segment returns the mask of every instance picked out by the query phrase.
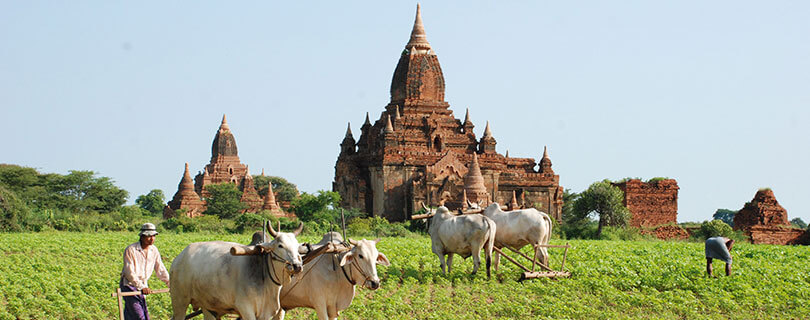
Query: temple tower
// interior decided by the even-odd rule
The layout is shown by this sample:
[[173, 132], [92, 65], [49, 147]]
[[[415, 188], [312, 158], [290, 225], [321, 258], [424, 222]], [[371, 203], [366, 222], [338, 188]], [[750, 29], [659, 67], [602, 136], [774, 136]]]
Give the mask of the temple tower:
[[164, 208], [164, 217], [171, 217], [175, 216], [177, 212], [182, 210], [184, 216], [190, 217], [201, 216], [205, 208], [204, 202], [194, 190], [194, 185], [190, 176], [188, 163], [186, 163], [184, 173], [178, 186], [178, 190]]
[[544, 211], [556, 216], [562, 205], [562, 189], [559, 185], [559, 176], [554, 174], [548, 161], [547, 171], [535, 171], [537, 164], [532, 158], [508, 158], [496, 152], [496, 143], [488, 124], [480, 141], [473, 132], [474, 126], [468, 109], [463, 120], [455, 118], [449, 104], [445, 99], [445, 79], [435, 51], [428, 41], [421, 14], [421, 8], [418, 4], [410, 36], [398, 59], [390, 85], [390, 99], [377, 119], [372, 122], [367, 112], [354, 153], [350, 152], [352, 139], [345, 135], [340, 145], [340, 153], [336, 162], [333, 189], [341, 194], [341, 207], [358, 208], [375, 216], [381, 216], [393, 221], [405, 220], [424, 203], [431, 206], [443, 204], [452, 210], [466, 206], [465, 197], [473, 201], [508, 203], [514, 190], [529, 205], [537, 204]]

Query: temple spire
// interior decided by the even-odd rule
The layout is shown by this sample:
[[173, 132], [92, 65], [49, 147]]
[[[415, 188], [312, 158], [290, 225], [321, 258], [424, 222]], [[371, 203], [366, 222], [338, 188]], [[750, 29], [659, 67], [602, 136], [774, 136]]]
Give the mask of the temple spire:
[[465, 117], [464, 122], [465, 124], [469, 122], [472, 122], [470, 121], [469, 108], [467, 108], [465, 113]]
[[543, 155], [539, 163], [539, 172], [542, 173], [548, 173], [552, 174], [554, 173], [552, 169], [552, 163], [550, 159], [548, 153], [547, 148], [545, 145]]
[[226, 115], [224, 114], [223, 113], [222, 121], [220, 126], [219, 131], [229, 131], [229, 126], [227, 123], [226, 119]]
[[190, 175], [188, 163], [185, 163], [185, 168], [184, 175], [181, 181], [179, 189], [183, 190], [184, 189], [189, 189], [193, 190], [194, 186]]
[[399, 120], [401, 117], [399, 110], [399, 107], [397, 106], [395, 106], [395, 120]]
[[364, 126], [367, 125], [371, 125], [370, 123], [369, 114], [367, 111], [365, 120], [364, 125]]
[[351, 130], [351, 125], [349, 121], [346, 133], [344, 139], [348, 138], [353, 139], [353, 136]]
[[387, 115], [386, 118], [386, 125], [384, 133], [389, 134], [389, 133], [393, 133], [394, 131], [391, 121], [391, 119], [390, 115]]
[[487, 120], [483, 136], [485, 138], [490, 138], [492, 137], [492, 133], [489, 124], [489, 123]]
[[510, 211], [519, 209], [519, 205], [516, 198], [516, 194], [514, 190], [512, 192], [512, 196], [511, 200], [509, 204], [509, 209]]
[[406, 49], [430, 50], [431, 49], [430, 45], [426, 39], [426, 33], [423, 24], [421, 16], [421, 8], [419, 4], [417, 4], [417, 9], [414, 24], [408, 44], [406, 45]]

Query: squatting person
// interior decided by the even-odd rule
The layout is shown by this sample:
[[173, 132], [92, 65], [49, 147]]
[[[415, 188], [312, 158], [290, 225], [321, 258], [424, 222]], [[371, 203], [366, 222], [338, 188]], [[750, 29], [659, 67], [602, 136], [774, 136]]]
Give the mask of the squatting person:
[[152, 223], [143, 224], [139, 233], [140, 240], [130, 245], [124, 250], [123, 259], [123, 267], [119, 284], [122, 292], [142, 291], [142, 294], [134, 296], [124, 297], [125, 305], [124, 315], [126, 320], [148, 320], [150, 319], [145, 298], [145, 294], [149, 294], [152, 292], [148, 285], [148, 280], [154, 271], [160, 280], [169, 285], [169, 274], [162, 261], [159, 251], [154, 245], [155, 237], [158, 233]]
[[725, 266], [726, 276], [730, 276], [731, 272], [732, 258], [729, 251], [730, 251], [734, 243], [733, 239], [722, 237], [711, 237], [705, 241], [705, 254], [707, 261], [707, 265], [706, 269], [709, 276], [713, 276], [712, 263], [713, 259], [719, 259], [725, 262]]

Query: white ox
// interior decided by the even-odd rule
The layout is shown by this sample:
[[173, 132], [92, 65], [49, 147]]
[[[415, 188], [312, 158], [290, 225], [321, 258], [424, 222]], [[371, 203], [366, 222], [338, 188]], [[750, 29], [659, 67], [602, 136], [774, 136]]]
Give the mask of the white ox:
[[[351, 250], [340, 253], [327, 253], [304, 265], [303, 271], [297, 276], [293, 278], [291, 283], [282, 287], [280, 298], [282, 308], [274, 319], [282, 320], [287, 310], [302, 307], [315, 309], [319, 319], [338, 319], [340, 311], [347, 309], [350, 305], [355, 295], [355, 285], [358, 284], [374, 291], [380, 287], [380, 280], [377, 274], [376, 264], [389, 266], [390, 262], [385, 255], [376, 249], [377, 240], [372, 241], [368, 240], [355, 241], [348, 239], [352, 246]], [[320, 242], [308, 248], [302, 245], [300, 252], [305, 253], [311, 250], [316, 250], [330, 242], [339, 248], [344, 239], [338, 232], [331, 232], [324, 235]]]
[[[240, 244], [220, 241], [191, 243], [172, 262], [170, 274], [171, 295], [174, 320], [184, 319], [188, 304], [192, 305], [193, 309], [202, 308], [205, 320], [220, 319], [225, 314], [239, 314], [243, 320], [270, 319], [280, 310], [279, 293], [281, 286], [289, 283], [292, 275], [302, 270], [302, 262], [298, 249], [299, 245], [295, 237], [302, 231], [303, 223], [293, 233], [276, 232], [269, 223], [264, 226], [275, 240], [262, 243], [254, 247], [246, 247]], [[231, 255], [232, 247], [248, 248], [252, 255]]]
[[474, 265], [472, 274], [476, 273], [480, 265], [480, 251], [484, 249], [486, 263], [487, 277], [490, 277], [491, 258], [496, 234], [496, 223], [488, 217], [481, 215], [470, 215], [454, 216], [446, 207], [441, 206], [434, 210], [423, 206], [425, 209], [434, 214], [430, 221], [429, 232], [432, 243], [432, 250], [439, 258], [443, 273], [445, 273], [445, 255], [447, 255], [447, 272], [451, 272], [453, 255], [458, 254], [465, 258], [473, 255]]
[[[533, 208], [522, 209], [505, 212], [501, 210], [498, 203], [493, 203], [484, 209], [483, 214], [493, 220], [497, 226], [497, 230], [495, 238], [497, 247], [507, 246], [514, 249], [519, 249], [528, 244], [535, 246], [540, 245], [547, 245], [551, 236], [552, 224], [550, 217], [546, 214]], [[548, 266], [548, 255], [547, 248], [539, 246], [534, 259]], [[498, 270], [500, 255], [496, 253], [494, 263], [496, 270]]]

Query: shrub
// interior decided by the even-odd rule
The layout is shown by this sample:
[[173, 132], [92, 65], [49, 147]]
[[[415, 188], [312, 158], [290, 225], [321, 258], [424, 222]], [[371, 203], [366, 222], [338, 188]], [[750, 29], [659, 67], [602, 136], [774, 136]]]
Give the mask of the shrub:
[[0, 187], [0, 231], [22, 231], [24, 228], [24, 222], [26, 217], [30, 215], [30, 210], [23, 201], [18, 198], [15, 193], [1, 186]]
[[700, 228], [695, 234], [697, 238], [705, 240], [706, 239], [717, 236], [728, 237], [730, 238], [734, 236], [734, 232], [730, 226], [721, 220], [715, 219], [717, 220], [707, 221], [702, 224]]
[[202, 232], [221, 233], [227, 230], [233, 229], [234, 222], [230, 220], [222, 220], [218, 217], [213, 215], [205, 215], [193, 218], [189, 218], [184, 216], [171, 218], [164, 221], [161, 226], [167, 230], [171, 230], [178, 233], [189, 232]]
[[271, 219], [267, 216], [260, 213], [245, 213], [238, 216], [234, 221], [235, 226], [234, 231], [238, 233], [243, 233], [246, 231], [256, 230], [260, 230], [263, 226], [264, 221]]
[[605, 227], [599, 239], [604, 240], [622, 240], [626, 241], [647, 240], [656, 240], [655, 236], [648, 234], [643, 234], [639, 228], [631, 227]]
[[391, 223], [384, 218], [377, 216], [379, 217], [359, 218], [355, 218], [347, 227], [347, 233], [354, 236], [381, 237], [401, 237], [410, 236], [413, 234], [408, 230], [409, 222], [399, 223]]

